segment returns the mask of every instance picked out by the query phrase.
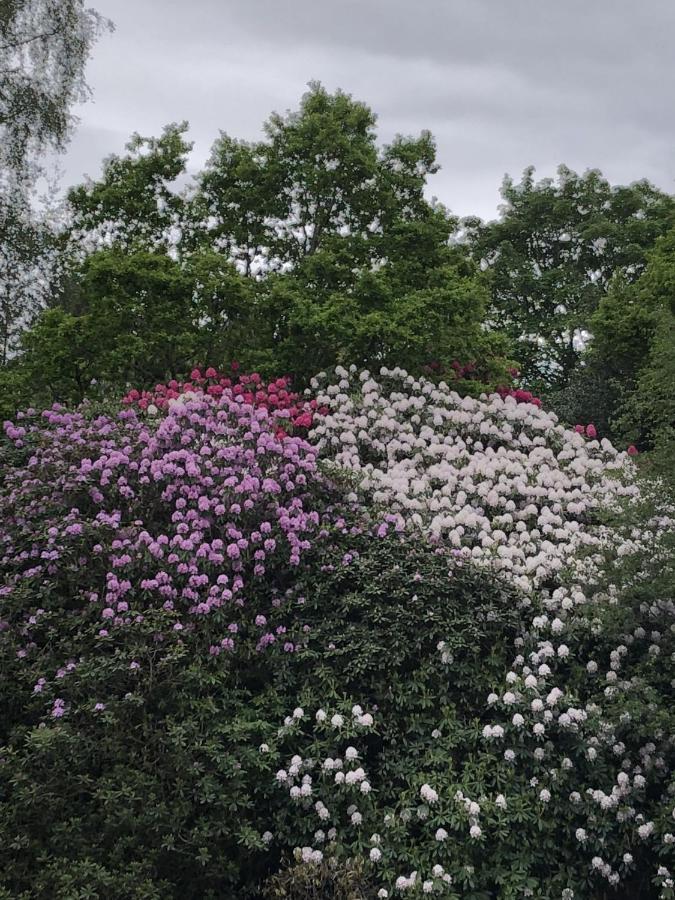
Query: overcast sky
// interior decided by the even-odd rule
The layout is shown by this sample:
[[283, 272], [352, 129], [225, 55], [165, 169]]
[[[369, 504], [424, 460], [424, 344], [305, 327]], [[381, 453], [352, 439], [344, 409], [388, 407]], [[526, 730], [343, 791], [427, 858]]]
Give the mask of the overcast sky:
[[561, 161], [576, 170], [599, 167], [614, 184], [646, 177], [668, 192], [675, 192], [675, 51], [675, 0], [338, 0], [91, 0], [97, 9], [115, 22], [116, 30], [96, 44], [87, 75], [94, 99], [77, 111], [81, 121], [64, 162], [66, 184], [79, 182], [85, 173], [95, 178], [105, 155], [122, 151], [130, 133], [158, 134], [165, 123], [188, 119], [195, 148], [190, 166], [196, 170], [204, 161], [219, 130], [244, 139], [257, 139], [268, 113], [296, 107], [309, 79], [319, 80], [331, 90], [339, 87], [369, 104], [378, 115], [379, 137], [384, 143], [397, 133], [414, 134], [427, 127], [436, 137], [441, 172], [431, 180], [430, 191], [459, 215], [495, 216], [503, 173], [519, 176], [525, 166], [535, 164], [538, 176], [552, 175]]

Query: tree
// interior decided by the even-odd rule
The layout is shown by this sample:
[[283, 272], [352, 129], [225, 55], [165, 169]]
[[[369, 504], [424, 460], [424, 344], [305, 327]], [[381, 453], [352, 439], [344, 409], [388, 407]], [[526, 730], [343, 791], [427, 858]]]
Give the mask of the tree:
[[49, 277], [52, 264], [50, 233], [43, 223], [34, 215], [23, 198], [16, 197], [11, 201], [0, 192], [0, 366], [5, 366], [14, 352], [20, 332], [30, 323], [31, 315], [39, 305]]
[[635, 444], [642, 450], [650, 451], [672, 439], [672, 429], [675, 423], [675, 375], [673, 349], [675, 342], [673, 299], [675, 295], [675, 228], [658, 239], [646, 258], [646, 265], [640, 277], [632, 282], [619, 274], [613, 279], [588, 323], [593, 336], [566, 388], [553, 397], [556, 411], [569, 421], [595, 424], [602, 435], [610, 438], [619, 445]]
[[112, 24], [84, 5], [83, 0], [0, 0], [0, 366], [5, 366], [15, 350], [19, 333], [28, 326], [48, 294], [55, 267], [54, 240], [45, 206], [35, 203], [36, 182], [44, 172], [41, 159], [46, 150], [63, 151], [73, 127], [72, 105], [88, 96], [84, 68], [95, 39]]
[[69, 233], [75, 255], [86, 254], [105, 247], [113, 247], [129, 252], [149, 250], [175, 254], [181, 236], [184, 200], [175, 187], [176, 180], [185, 173], [187, 157], [193, 145], [183, 138], [189, 125], [184, 122], [167, 125], [158, 139], [134, 134], [126, 146], [127, 153], [121, 156], [112, 155], [105, 160], [101, 178], [73, 188], [68, 192], [68, 204], [71, 216]]
[[593, 318], [594, 339], [589, 356], [589, 367], [601, 370], [613, 386], [616, 400], [610, 411], [611, 423], [616, 434], [644, 449], [658, 448], [663, 456], [665, 445], [671, 446], [670, 465], [673, 474], [672, 449], [675, 436], [675, 313], [673, 306], [675, 295], [675, 228], [658, 240], [641, 277], [632, 285], [615, 284]]
[[73, 123], [72, 106], [89, 95], [84, 76], [84, 69], [94, 43], [103, 30], [111, 28], [111, 23], [94, 11], [85, 7], [83, 0], [1, 0], [0, 5], [0, 169], [3, 181], [16, 184], [30, 184], [35, 177], [37, 160], [45, 149], [63, 150], [70, 135]]
[[424, 194], [428, 176], [437, 171], [435, 144], [428, 131], [415, 138], [398, 136], [389, 146], [377, 147], [376, 117], [366, 105], [339, 91], [333, 94], [312, 82], [297, 111], [272, 115], [265, 126], [265, 139], [256, 143], [240, 142], [223, 133], [217, 141], [188, 209], [187, 253], [205, 246], [230, 258], [245, 276], [257, 279], [258, 335], [265, 335], [255, 358], [258, 366], [292, 372], [301, 383], [321, 368], [343, 362], [365, 365], [402, 364], [417, 370], [436, 359], [448, 365], [457, 355], [465, 362], [481, 354], [497, 356], [497, 340], [490, 345], [480, 328], [486, 295], [475, 279], [475, 268], [457, 246], [450, 246], [458, 222], [441, 204], [428, 202]]
[[673, 222], [674, 200], [643, 180], [627, 187], [611, 186], [596, 169], [579, 175], [561, 165], [556, 181], [547, 178], [535, 183], [533, 167], [526, 169], [519, 185], [507, 177], [503, 184], [500, 220], [485, 224], [474, 218], [465, 222], [472, 254], [486, 268], [491, 291], [490, 322], [495, 329], [504, 329], [514, 343], [525, 379], [539, 389], [564, 388], [579, 363], [591, 327], [590, 321], [615, 276], [620, 275], [628, 284], [638, 278], [644, 268], [646, 252]]
[[[477, 373], [493, 384], [503, 379], [506, 345], [498, 337], [486, 335], [481, 326], [487, 296], [464, 249], [453, 241], [458, 222], [442, 205], [425, 199], [426, 177], [437, 170], [434, 141], [426, 131], [416, 138], [397, 137], [389, 146], [378, 147], [373, 112], [340, 90], [333, 94], [313, 83], [295, 112], [272, 116], [265, 126], [265, 139], [252, 144], [220, 134], [205, 170], [197, 176], [195, 189], [177, 190], [191, 146], [186, 137], [187, 123], [168, 125], [159, 138], [133, 137], [125, 154], [107, 159], [101, 178], [71, 190], [68, 200], [72, 218], [70, 241], [76, 259], [71, 279], [78, 284], [78, 268], [103, 247], [113, 248], [120, 262], [125, 255], [170, 257], [192, 294], [191, 316], [179, 328], [193, 330], [195, 358], [185, 364], [221, 364], [232, 357], [264, 374], [293, 373], [299, 387], [321, 368], [347, 361], [364, 365], [403, 364], [415, 371], [432, 362], [448, 367], [456, 357], [465, 363], [484, 358], [487, 364]], [[79, 289], [58, 304], [78, 302], [78, 316], [87, 313], [87, 296]], [[139, 379], [139, 387], [155, 377], [146, 372]], [[97, 294], [98, 315], [106, 314]]]
[[634, 393], [628, 396], [620, 407], [621, 415], [618, 424], [629, 437], [633, 437], [652, 451], [649, 458], [650, 469], [655, 473], [666, 477], [671, 485], [675, 487], [675, 316], [670, 308], [662, 308], [656, 317], [654, 336], [645, 365], [640, 371]]
[[321, 250], [290, 274], [270, 277], [266, 284], [265, 298], [270, 322], [274, 323], [274, 332], [268, 343], [280, 370], [291, 372], [300, 383], [305, 383], [316, 373], [337, 363], [376, 369], [383, 365], [404, 367], [412, 372], [420, 372], [431, 364], [438, 369], [452, 372], [452, 362], [459, 359], [465, 362], [481, 360], [483, 380], [493, 385], [503, 379], [508, 346], [496, 336], [485, 333], [481, 327], [487, 296], [468, 261], [457, 259], [412, 277], [404, 272], [406, 256], [397, 264], [386, 265], [376, 271], [367, 269], [354, 273], [328, 250]]
[[183, 266], [164, 253], [141, 250], [131, 254], [117, 248], [92, 253], [69, 279], [57, 305], [43, 311], [22, 340], [22, 355], [13, 379], [22, 378], [40, 402], [80, 402], [87, 396], [110, 392], [120, 394], [127, 385], [150, 386], [181, 373], [188, 373], [197, 364], [219, 363], [242, 357], [241, 351], [246, 345], [253, 354], [256, 312], [252, 294], [256, 284], [238, 274], [229, 262], [214, 254], [200, 253]]
[[352, 267], [369, 267], [386, 259], [389, 241], [407, 225], [413, 228], [420, 222], [435, 222], [437, 243], [445, 244], [458, 223], [440, 205], [433, 207], [424, 197], [426, 178], [437, 170], [434, 141], [428, 131], [415, 138], [398, 137], [389, 147], [377, 148], [375, 128], [376, 117], [367, 106], [341, 91], [331, 95], [318, 83], [311, 83], [297, 111], [272, 115], [265, 125], [266, 140], [251, 144], [222, 135], [215, 143], [209, 162], [198, 178], [198, 189], [192, 203], [191, 247], [207, 244], [232, 258], [243, 272], [252, 276], [288, 270], [325, 249], [348, 252]]
[[178, 264], [165, 255], [148, 253], [124, 254], [117, 249], [92, 254], [84, 265], [80, 277], [60, 306], [44, 311], [34, 326], [23, 338], [23, 368], [29, 375], [35, 391], [50, 400], [80, 402], [90, 390], [92, 380], [119, 387], [128, 383], [156, 381], [188, 366], [198, 355], [198, 333], [195, 324], [191, 282]]

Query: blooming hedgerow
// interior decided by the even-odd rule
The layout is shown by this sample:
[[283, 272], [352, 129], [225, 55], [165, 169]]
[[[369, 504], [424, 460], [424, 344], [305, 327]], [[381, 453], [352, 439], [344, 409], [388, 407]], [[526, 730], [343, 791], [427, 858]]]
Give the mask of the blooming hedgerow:
[[[84, 661], [70, 661], [66, 648], [74, 630], [85, 630], [95, 638], [99, 654], [114, 653], [118, 635], [152, 621], [158, 647], [170, 647], [190, 631], [199, 633], [205, 652], [217, 657], [230, 653], [244, 634], [255, 634], [259, 652], [279, 641], [291, 652], [295, 646], [284, 637], [284, 569], [290, 573], [320, 534], [329, 509], [315, 499], [328, 491], [311, 448], [300, 439], [276, 436], [276, 417], [264, 408], [254, 408], [226, 393], [216, 400], [197, 398], [174, 403], [166, 416], [151, 427], [131, 409], [109, 416], [56, 408], [5, 426], [9, 442], [1, 488], [3, 519], [0, 528], [0, 556], [4, 578], [1, 628], [4, 645], [10, 645], [26, 670], [43, 678], [35, 702], [44, 706], [59, 678], [65, 701], [58, 709], [68, 711], [68, 673]], [[254, 608], [248, 599], [250, 581], [263, 576], [272, 563], [276, 583], [263, 607]], [[45, 646], [52, 655], [59, 644], [65, 649], [53, 672], [46, 667]], [[144, 663], [129, 659], [132, 672]]]
[[0, 885], [11, 896], [73, 897], [84, 887], [102, 897], [243, 895], [243, 878], [258, 882], [267, 863], [258, 872], [255, 856], [266, 844], [252, 824], [257, 803], [267, 808], [269, 763], [257, 747], [269, 745], [284, 696], [268, 689], [276, 658], [291, 659], [307, 635], [286, 594], [315, 546], [346, 526], [339, 513], [347, 505], [317, 468], [315, 451], [302, 439], [278, 434], [276, 413], [227, 391], [217, 398], [182, 396], [160, 417], [147, 417], [130, 408], [103, 413], [86, 406], [72, 412], [59, 406], [39, 414], [32, 410], [4, 428], [0, 469], [0, 661], [7, 680], [0, 718], [0, 833], [3, 846]]
[[[454, 899], [483, 897], [596, 898], [606, 889], [619, 898], [672, 896], [675, 793], [671, 785], [675, 757], [673, 712], [667, 699], [673, 687], [672, 672], [659, 664], [660, 657], [673, 659], [675, 608], [671, 599], [658, 599], [675, 578], [675, 546], [670, 535], [663, 534], [659, 557], [645, 562], [625, 555], [620, 562], [624, 586], [607, 596], [599, 580], [561, 639], [547, 639], [538, 628], [527, 627], [536, 612], [542, 619], [559, 605], [560, 597], [518, 595], [490, 580], [456, 556], [411, 545], [406, 538], [370, 540], [350, 565], [329, 571], [304, 611], [312, 635], [294, 663], [318, 663], [311, 682], [323, 705], [317, 716], [305, 696], [302, 718], [288, 717], [278, 736], [282, 771], [275, 776], [278, 790], [290, 795], [289, 822], [277, 823], [275, 840], [290, 851], [295, 846], [337, 861], [351, 859], [364, 866], [385, 896], [425, 893], [424, 883]], [[361, 730], [346, 710], [339, 713], [339, 727], [332, 726], [331, 685], [339, 685], [343, 708], [358, 697], [360, 711], [372, 710], [373, 726]], [[344, 626], [337, 636], [323, 613], [326, 606]], [[363, 779], [369, 784], [364, 797], [358, 789]]]

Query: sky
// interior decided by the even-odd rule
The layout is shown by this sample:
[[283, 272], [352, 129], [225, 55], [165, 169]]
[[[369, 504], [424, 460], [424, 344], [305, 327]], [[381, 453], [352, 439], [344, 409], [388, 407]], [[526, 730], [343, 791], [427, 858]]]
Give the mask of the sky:
[[132, 132], [156, 136], [166, 123], [188, 119], [194, 148], [189, 167], [198, 172], [220, 130], [249, 141], [262, 137], [261, 126], [270, 113], [296, 108], [309, 80], [319, 80], [330, 90], [340, 88], [368, 104], [378, 116], [378, 137], [384, 144], [398, 133], [409, 135], [428, 128], [436, 138], [441, 171], [430, 179], [429, 191], [457, 214], [495, 218], [499, 202], [499, 187], [506, 172], [518, 179], [526, 165], [535, 165], [538, 177], [552, 176], [560, 162], [579, 172], [598, 167], [611, 182], [625, 184], [645, 177], [666, 191], [675, 192], [675, 116], [671, 115], [675, 80], [675, 0], [338, 0], [91, 0], [97, 11], [115, 21], [115, 31], [97, 42], [86, 74], [93, 100], [76, 109], [80, 122], [62, 165], [64, 186], [81, 182], [85, 174], [96, 178], [104, 157], [121, 151]]

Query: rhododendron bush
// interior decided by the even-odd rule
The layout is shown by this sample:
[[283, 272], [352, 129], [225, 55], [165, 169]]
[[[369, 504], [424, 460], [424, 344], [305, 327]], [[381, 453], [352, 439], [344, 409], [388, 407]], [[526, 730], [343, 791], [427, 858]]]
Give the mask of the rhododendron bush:
[[567, 429], [526, 397], [461, 398], [445, 385], [384, 369], [375, 377], [339, 368], [333, 380], [322, 374], [304, 399], [291, 394], [287, 382], [207, 371], [146, 394], [131, 392], [118, 407], [32, 410], [5, 425], [0, 451], [0, 660], [5, 678], [0, 713], [0, 897], [286, 897], [332, 896], [376, 898], [433, 895], [460, 900], [671, 898], [675, 818], [673, 681], [675, 552], [672, 508], [638, 480], [632, 460], [605, 441]]
[[[449, 897], [669, 897], [675, 829], [673, 714], [666, 700], [672, 689], [673, 626], [675, 608], [668, 594], [675, 576], [675, 546], [661, 535], [661, 558], [636, 573], [634, 557], [624, 556], [620, 571], [626, 585], [619, 594], [600, 580], [591, 590], [540, 596], [535, 605], [488, 580], [477, 579], [474, 568], [444, 555], [402, 558], [386, 542], [318, 589], [316, 616], [329, 601], [347, 627], [322, 657], [327, 687], [316, 708], [303, 704], [285, 719], [276, 781], [299, 809], [295, 833], [300, 860], [317, 863], [334, 854], [370, 861], [380, 897], [437, 892]], [[350, 712], [326, 703], [331, 677], [338, 679], [355, 705]], [[313, 639], [335, 634], [327, 623], [312, 626]], [[468, 577], [472, 604], [464, 606]], [[370, 728], [361, 727], [365, 715], [373, 718]]]
[[533, 404], [507, 396], [462, 397], [445, 385], [410, 376], [403, 370], [382, 370], [380, 382], [369, 374], [338, 369], [339, 380], [329, 385], [325, 376], [313, 380], [320, 404], [330, 407], [327, 415], [318, 417], [311, 435], [320, 451], [357, 476], [361, 487], [377, 503], [385, 504], [412, 525], [422, 527], [431, 537], [466, 551], [474, 561], [504, 573], [526, 591], [544, 583], [570, 561], [579, 546], [601, 545], [607, 534], [597, 527], [597, 510], [613, 505], [617, 498], [637, 497], [636, 471], [625, 453], [618, 453], [608, 441], [587, 441], [582, 435], [559, 424], [556, 417]]
[[[72, 896], [79, 878], [97, 885], [103, 896], [136, 896], [129, 884], [153, 885], [156, 892], [211, 885], [210, 855], [217, 854], [218, 885], [237, 884], [237, 863], [222, 864], [248, 836], [246, 783], [250, 777], [231, 750], [266, 728], [254, 709], [265, 690], [266, 654], [294, 655], [305, 632], [288, 617], [286, 591], [314, 542], [325, 540], [329, 529], [345, 527], [333, 506], [335, 491], [317, 469], [314, 450], [301, 439], [278, 434], [283, 414], [247, 404], [229, 389], [216, 399], [203, 396], [178, 398], [166, 416], [148, 418], [127, 407], [107, 415], [90, 409], [33, 411], [5, 427], [2, 474], [0, 647], [7, 684], [1, 720], [4, 836], [16, 841], [8, 889], [12, 897], [35, 887], [35, 855], [46, 842], [55, 849], [68, 833], [66, 872], [60, 849], [40, 874], [46, 896]], [[66, 806], [74, 797], [84, 833], [67, 824]], [[31, 791], [42, 793], [40, 821], [31, 821]], [[145, 836], [137, 841], [141, 808], [154, 808], [153, 821], [144, 820]], [[207, 737], [197, 723], [223, 715]], [[239, 662], [247, 668], [244, 678], [226, 677]], [[187, 843], [192, 861], [175, 871]], [[187, 800], [171, 799], [165, 792], [169, 785]], [[207, 804], [207, 816], [195, 817], [195, 805]], [[41, 827], [51, 820], [55, 827], [48, 840]], [[114, 883], [127, 866], [123, 888]], [[149, 887], [138, 887], [141, 896], [154, 896]], [[224, 830], [213, 848], [211, 833]], [[237, 724], [233, 734], [225, 727], [230, 719]]]

